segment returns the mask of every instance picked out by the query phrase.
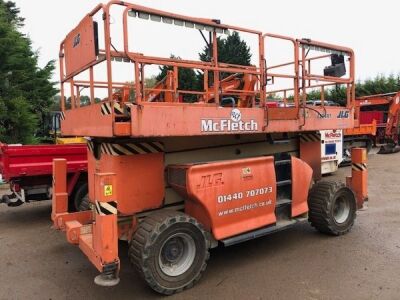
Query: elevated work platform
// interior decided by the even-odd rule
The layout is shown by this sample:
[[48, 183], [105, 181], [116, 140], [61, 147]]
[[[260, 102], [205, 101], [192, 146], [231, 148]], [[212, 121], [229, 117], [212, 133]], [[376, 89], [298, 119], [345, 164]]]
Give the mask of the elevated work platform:
[[[105, 5], [99, 5], [74, 28], [60, 45], [61, 106], [63, 111], [61, 125], [62, 134], [66, 136], [117, 137], [154, 137], [270, 133], [352, 128], [354, 123], [354, 54], [350, 48], [304, 39], [296, 39], [223, 24], [218, 20], [189, 17], [165, 12], [120, 1], [112, 1]], [[132, 27], [144, 25], [143, 20], [153, 21], [162, 26], [180, 26], [185, 30], [194, 29], [193, 33], [200, 34], [209, 49], [209, 61], [200, 61], [150, 56], [131, 49]], [[257, 40], [258, 49], [252, 49], [253, 65], [240, 65], [218, 61], [217, 39], [227, 38], [232, 32], [245, 35]], [[293, 56], [283, 63], [273, 65], [267, 58], [270, 40], [284, 43]], [[324, 95], [325, 87], [341, 85], [346, 88], [346, 95], [341, 106], [334, 107], [325, 105]], [[145, 85], [147, 71], [150, 66], [168, 67], [167, 76], [152, 87]], [[184, 70], [193, 70], [202, 82], [191, 88], [183, 88], [178, 75]], [[308, 92], [321, 90], [321, 107], [308, 106], [306, 102]], [[119, 73], [117, 64], [128, 66], [131, 70], [124, 81], [117, 82], [112, 79]], [[110, 13], [113, 9], [113, 23], [119, 23], [123, 29], [123, 35], [113, 35], [110, 26]], [[106, 75], [106, 80], [97, 80], [99, 65], [103, 65], [102, 78]], [[277, 99], [276, 105], [269, 104], [270, 99]]]

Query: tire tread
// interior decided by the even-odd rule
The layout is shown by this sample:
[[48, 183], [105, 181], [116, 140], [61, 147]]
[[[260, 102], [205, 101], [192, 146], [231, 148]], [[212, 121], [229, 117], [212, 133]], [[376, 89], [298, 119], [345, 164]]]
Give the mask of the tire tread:
[[[152, 289], [161, 294], [170, 295], [177, 293], [190, 288], [200, 280], [202, 274], [205, 270], [209, 256], [209, 252], [210, 244], [207, 238], [207, 234], [201, 225], [197, 220], [181, 212], [166, 210], [146, 217], [139, 225], [138, 228], [133, 236], [129, 249], [129, 259], [141, 278], [145, 280]], [[154, 237], [156, 237], [169, 227], [178, 222], [187, 222], [196, 226], [202, 233], [205, 238], [206, 245], [205, 250], [205, 258], [198, 274], [190, 281], [185, 286], [174, 289], [168, 289], [163, 287], [154, 280], [150, 270], [146, 264], [146, 262], [149, 257], [148, 250], [155, 241]]]
[[308, 200], [309, 212], [309, 221], [314, 228], [323, 233], [334, 235], [342, 235], [348, 233], [351, 229], [354, 223], [355, 215], [355, 211], [350, 222], [347, 227], [343, 229], [339, 229], [335, 224], [330, 212], [336, 194], [340, 189], [346, 188], [344, 184], [340, 182], [332, 181], [323, 181], [325, 182], [320, 182], [314, 185], [309, 194]]

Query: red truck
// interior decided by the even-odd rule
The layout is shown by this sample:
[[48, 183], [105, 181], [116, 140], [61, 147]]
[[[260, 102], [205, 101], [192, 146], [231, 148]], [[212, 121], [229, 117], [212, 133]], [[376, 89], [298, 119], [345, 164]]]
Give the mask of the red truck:
[[69, 201], [69, 211], [87, 210], [89, 204], [87, 198], [88, 187], [87, 182], [87, 148], [86, 144], [44, 145], [14, 145], [0, 144], [0, 172], [5, 182], [9, 183], [11, 194], [5, 195], [0, 199], [0, 203], [4, 203], [10, 206], [18, 206], [27, 202], [47, 199], [51, 199], [52, 191], [52, 165], [53, 159], [59, 158], [63, 158], [67, 160], [68, 179], [67, 186]]

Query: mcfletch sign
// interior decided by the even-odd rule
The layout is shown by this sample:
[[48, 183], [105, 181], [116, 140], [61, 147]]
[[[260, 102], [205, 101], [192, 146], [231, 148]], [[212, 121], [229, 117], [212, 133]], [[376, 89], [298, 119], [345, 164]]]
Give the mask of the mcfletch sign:
[[239, 109], [236, 108], [231, 111], [230, 118], [207, 118], [201, 119], [201, 132], [253, 132], [258, 131], [258, 123], [253, 119], [248, 119], [246, 120], [242, 119], [242, 115]]

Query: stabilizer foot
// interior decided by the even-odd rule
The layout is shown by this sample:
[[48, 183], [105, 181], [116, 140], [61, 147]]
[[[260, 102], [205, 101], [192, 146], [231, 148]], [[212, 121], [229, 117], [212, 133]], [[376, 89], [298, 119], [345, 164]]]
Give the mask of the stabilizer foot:
[[9, 199], [8, 195], [3, 195], [0, 199], [0, 203], [5, 203], [5, 204], [9, 203]]
[[106, 287], [110, 287], [115, 286], [120, 282], [119, 276], [118, 278], [115, 274], [106, 274], [102, 273], [104, 274], [100, 274], [94, 278], [94, 283], [100, 286]]
[[400, 152], [400, 146], [389, 144], [387, 145], [381, 146], [380, 150], [376, 153], [379, 154], [390, 154]]
[[22, 205], [24, 202], [16, 197], [15, 194], [10, 194], [12, 195], [3, 195], [1, 199], [0, 198], [0, 203], [2, 203], [6, 204], [10, 207], [16, 207]]

